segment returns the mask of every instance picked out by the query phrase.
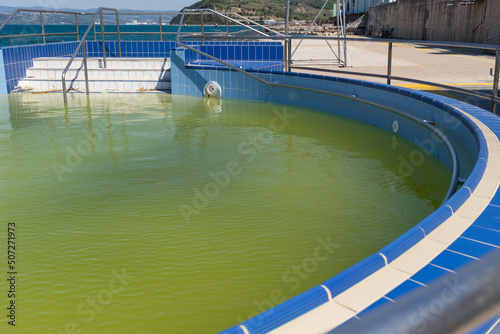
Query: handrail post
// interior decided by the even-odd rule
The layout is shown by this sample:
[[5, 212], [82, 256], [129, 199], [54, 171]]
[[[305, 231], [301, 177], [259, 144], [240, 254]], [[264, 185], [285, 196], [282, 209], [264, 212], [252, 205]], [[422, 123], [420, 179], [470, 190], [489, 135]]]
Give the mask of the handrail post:
[[93, 22], [93, 26], [94, 40], [97, 41], [97, 37], [96, 28], [95, 22]]
[[76, 33], [76, 39], [78, 42], [80, 38], [79, 35], [79, 29], [78, 18], [78, 14], [75, 13], [75, 17]]
[[65, 106], [67, 106], [68, 102], [67, 99], [67, 95], [66, 82], [64, 74], [63, 73], [62, 79], [62, 83], [63, 97]]
[[496, 49], [496, 57], [494, 73], [493, 89], [492, 94], [492, 105], [491, 109], [492, 113], [496, 114], [497, 104], [496, 97], [497, 99], [499, 87], [500, 66], [500, 49]]
[[117, 35], [119, 56], [120, 58], [122, 57], [121, 46], [120, 26], [119, 21], [119, 15], [118, 11], [116, 11], [116, 15], [117, 31]]
[[45, 32], [44, 21], [43, 12], [40, 12], [41, 26], [42, 30], [43, 42], [45, 45], [46, 41], [46, 37]]
[[203, 11], [200, 11], [200, 17], [201, 31], [202, 39], [201, 37], [202, 43], [203, 46], [204, 44], [204, 40], [205, 42], [204, 35], [204, 28], [203, 15]]
[[86, 90], [86, 95], [89, 95], [89, 88], [88, 73], [87, 58], [86, 45], [86, 41], [83, 41], [82, 48], [83, 57], [84, 67], [85, 82]]
[[103, 13], [101, 8], [100, 13], [100, 20], [101, 32], [101, 36], [103, 52], [103, 67], [105, 68], [107, 67], [106, 62], [106, 58], [105, 41], [104, 28], [103, 17]]
[[229, 36], [229, 22], [227, 18], [226, 19], [226, 36]]
[[292, 60], [292, 39], [288, 39], [288, 57], [287, 55], [288, 63], [288, 72], [291, 72]]
[[284, 39], [283, 42], [283, 51], [284, 67], [284, 71], [287, 72], [288, 72], [288, 40]]
[[387, 84], [390, 85], [391, 83], [392, 65], [392, 58], [393, 46], [392, 42], [389, 42], [388, 51], [388, 59], [387, 78]]
[[159, 23], [160, 37], [160, 41], [164, 40], [162, 38], [162, 16], [163, 15], [159, 14]]

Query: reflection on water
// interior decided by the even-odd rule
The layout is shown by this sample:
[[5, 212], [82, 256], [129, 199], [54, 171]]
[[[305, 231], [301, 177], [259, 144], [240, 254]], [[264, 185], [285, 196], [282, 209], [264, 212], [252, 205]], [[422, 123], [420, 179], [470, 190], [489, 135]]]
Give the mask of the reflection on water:
[[[387, 175], [397, 176], [400, 156], [407, 156], [416, 148], [410, 143], [375, 128], [331, 115], [277, 105], [154, 94], [92, 94], [88, 100], [84, 94], [70, 94], [67, 114], [62, 106], [62, 94], [20, 94], [0, 97], [0, 210], [3, 222], [16, 221], [18, 228], [18, 333], [64, 333], [66, 327], [84, 333], [215, 333], [318, 284], [379, 249], [415, 224], [438, 206], [446, 191], [450, 173], [430, 156], [409, 178], [387, 179]], [[314, 258], [316, 248], [321, 250], [321, 259]], [[279, 292], [279, 298], [270, 297], [274, 290]], [[0, 298], [5, 306], [8, 301], [5, 296]]]

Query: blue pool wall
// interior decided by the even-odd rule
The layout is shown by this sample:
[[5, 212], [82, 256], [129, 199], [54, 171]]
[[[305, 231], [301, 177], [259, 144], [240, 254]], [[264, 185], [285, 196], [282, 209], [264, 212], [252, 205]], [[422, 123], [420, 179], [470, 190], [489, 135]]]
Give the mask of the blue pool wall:
[[[39, 44], [4, 47], [0, 51], [4, 63], [0, 65], [5, 74], [5, 78], [0, 83], [0, 89], [5, 82], [7, 94], [12, 92], [18, 84], [26, 75], [26, 70], [33, 66], [33, 59], [41, 57], [71, 57], [79, 44], [78, 40], [72, 42], [62, 42], [46, 44]], [[248, 54], [261, 56], [260, 62], [267, 62], [273, 66], [264, 67], [269, 70], [276, 70], [281, 68], [275, 64], [283, 61], [283, 51], [281, 42], [234, 42], [228, 41], [222, 42], [208, 41], [204, 43], [192, 41], [187, 44], [210, 52], [216, 57], [233, 62], [248, 61]], [[173, 41], [121, 41], [120, 45], [123, 57], [147, 58], [171, 57], [170, 52], [177, 44]], [[102, 57], [102, 41], [86, 41], [88, 57]], [[106, 57], [119, 57], [118, 41], [105, 41]], [[193, 62], [203, 61], [203, 58], [193, 56]], [[80, 49], [76, 57], [83, 57]]]
[[[392, 124], [395, 119], [401, 124], [406, 124], [404, 132], [397, 134], [412, 141], [427, 150], [429, 146], [429, 132], [402, 116], [397, 116], [389, 110], [401, 110], [418, 118], [436, 122], [437, 126], [450, 140], [455, 148], [460, 164], [460, 176], [466, 178], [472, 170], [478, 155], [477, 135], [467, 120], [462, 117], [457, 111], [442, 104], [436, 95], [402, 88], [369, 82], [318, 75], [249, 69], [247, 71], [267, 81], [292, 86], [334, 92], [339, 96], [334, 96], [312, 91], [271, 86], [267, 85], [239, 72], [226, 68], [215, 68], [211, 66], [192, 66], [190, 56], [193, 51], [178, 47], [171, 53], [172, 83], [172, 94], [179, 95], [203, 96], [203, 87], [209, 81], [215, 81], [222, 87], [223, 97], [228, 98], [285, 104], [333, 113], [377, 126], [392, 132]], [[451, 170], [450, 156], [442, 143], [433, 141], [436, 146], [431, 153]]]
[[[186, 61], [186, 48], [177, 48], [171, 53], [172, 73], [172, 94], [202, 96], [203, 87], [209, 81], [215, 81], [221, 86], [223, 98], [228, 98], [267, 102], [303, 107], [335, 114], [370, 124], [392, 132], [392, 122], [398, 120], [400, 128], [398, 135], [410, 140], [442, 162], [446, 167], [451, 168], [450, 155], [442, 142], [434, 141], [435, 147], [430, 149], [426, 142], [432, 136], [427, 128], [393, 112], [400, 110], [421, 119], [436, 122], [436, 126], [445, 134], [455, 148], [459, 160], [460, 176], [467, 181], [447, 202], [407, 232], [379, 251], [323, 283], [331, 292], [333, 298], [385, 266], [384, 255], [389, 263], [419, 242], [447, 219], [469, 198], [483, 176], [488, 156], [486, 142], [482, 132], [461, 110], [490, 125], [500, 133], [500, 122], [497, 116], [463, 102], [429, 93], [370, 82], [308, 74], [274, 72], [248, 69], [247, 71], [269, 82], [298, 87], [301, 89], [270, 86], [239, 72], [226, 68], [214, 68], [210, 66], [194, 66]], [[471, 243], [460, 237], [445, 251], [411, 278], [426, 284], [448, 273], [444, 268], [454, 270], [469, 263], [473, 258], [456, 254], [470, 254], [479, 258], [500, 247], [500, 233], [490, 233], [473, 225], [463, 234], [479, 241]], [[317, 286], [240, 324], [251, 333], [266, 333], [283, 325], [323, 304], [329, 300], [326, 290]], [[423, 286], [408, 279], [386, 296], [394, 300], [409, 292]], [[492, 203], [477, 220], [478, 224], [488, 225], [493, 214], [498, 216], [500, 209]], [[357, 316], [362, 317], [367, 312], [390, 301], [386, 298], [381, 298]], [[238, 325], [221, 333], [244, 333], [243, 329]], [[500, 206], [500, 196], [491, 201]]]
[[7, 82], [5, 72], [4, 64], [4, 60], [3, 53], [0, 47], [0, 94], [6, 94], [8, 93], [7, 88]]

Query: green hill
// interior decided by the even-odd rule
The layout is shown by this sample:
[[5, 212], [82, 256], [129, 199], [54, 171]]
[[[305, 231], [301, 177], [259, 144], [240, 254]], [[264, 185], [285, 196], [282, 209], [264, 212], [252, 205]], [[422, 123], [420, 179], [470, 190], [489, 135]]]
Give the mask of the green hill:
[[[209, 8], [218, 11], [231, 11], [247, 17], [259, 18], [260, 20], [269, 19], [283, 20], [285, 17], [285, 8], [286, 4], [285, 0], [202, 0], [184, 8], [191, 9]], [[307, 12], [308, 10], [313, 20], [324, 3], [322, 0], [307, 0], [299, 3], [295, 0], [290, 1], [290, 20], [311, 20]], [[327, 6], [316, 22], [322, 22], [327, 21], [332, 14], [331, 6]], [[188, 24], [200, 24], [200, 15], [187, 15], [183, 21]], [[215, 15], [204, 15], [204, 23], [225, 23], [220, 17], [216, 19]], [[171, 24], [178, 24], [180, 20], [180, 14], [172, 19]]]

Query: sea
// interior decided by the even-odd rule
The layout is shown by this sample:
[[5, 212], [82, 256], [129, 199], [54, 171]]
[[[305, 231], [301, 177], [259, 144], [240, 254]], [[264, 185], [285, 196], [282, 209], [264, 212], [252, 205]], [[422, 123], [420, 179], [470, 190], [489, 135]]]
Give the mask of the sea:
[[[38, 44], [43, 42], [43, 37], [26, 36], [42, 33], [42, 25], [25, 24], [27, 25], [6, 25], [0, 32], [0, 47], [31, 44]], [[78, 30], [78, 39], [76, 25], [68, 25], [44, 25], [45, 34], [65, 34], [61, 35], [46, 36], [46, 43], [80, 40], [88, 27], [88, 25], [79, 25]], [[120, 25], [120, 33], [127, 33], [134, 32], [137, 34], [121, 34], [121, 40], [160, 40], [159, 34], [151, 34], [160, 32], [160, 25]], [[162, 25], [161, 27], [163, 40], [175, 40], [178, 25]], [[116, 33], [117, 29], [116, 25], [105, 25], [104, 30], [106, 34], [105, 40], [117, 40], [117, 35], [108, 33]], [[204, 25], [204, 32], [213, 32], [226, 33], [226, 26]], [[182, 26], [181, 32], [201, 32], [201, 26], [197, 25]], [[92, 28], [87, 39], [96, 39], [100, 40], [100, 26], [96, 25], [95, 35]], [[229, 32], [237, 32], [245, 29], [245, 27], [239, 26], [228, 26]], [[18, 37], [2, 37], [4, 36], [20, 36]]]

